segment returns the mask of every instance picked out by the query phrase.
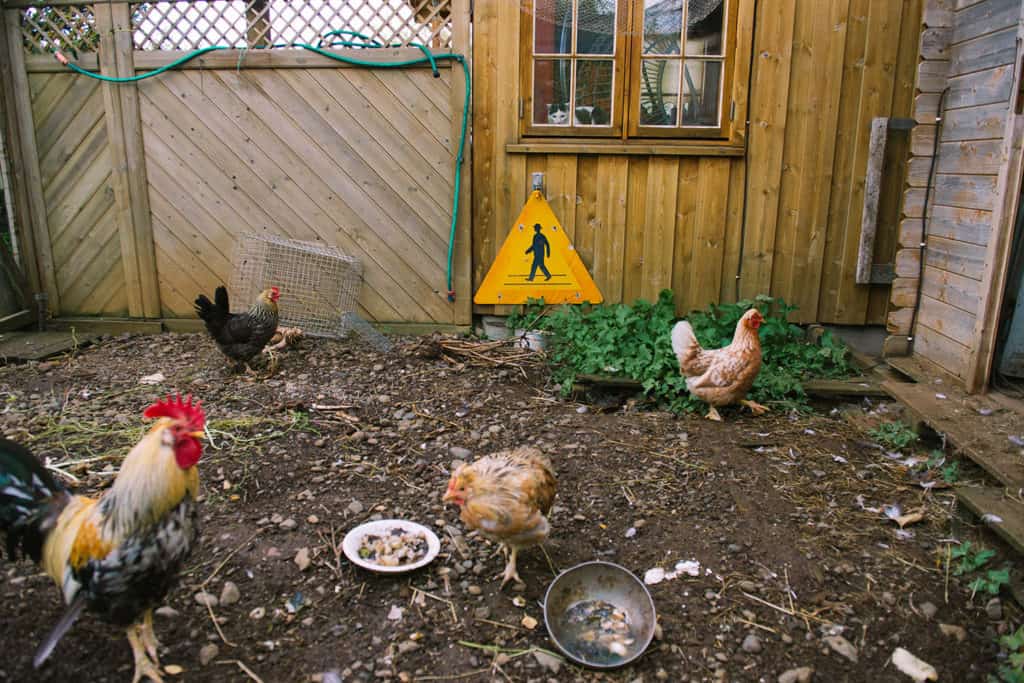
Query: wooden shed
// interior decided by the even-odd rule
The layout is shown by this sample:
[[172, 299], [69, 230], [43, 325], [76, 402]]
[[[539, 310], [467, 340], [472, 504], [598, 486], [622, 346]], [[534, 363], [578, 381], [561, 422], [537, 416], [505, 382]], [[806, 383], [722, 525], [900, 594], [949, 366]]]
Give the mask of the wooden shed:
[[974, 392], [989, 385], [999, 341], [999, 330], [1011, 312], [1004, 309], [1013, 252], [1020, 251], [1021, 232], [1013, 233], [1021, 198], [1024, 95], [1021, 78], [1021, 43], [1024, 38], [1024, 5], [1018, 0], [926, 0], [925, 26], [916, 81], [914, 116], [920, 125], [913, 132], [912, 157], [908, 166], [895, 280], [892, 295], [887, 348], [892, 355], [914, 353], [965, 383]]
[[[674, 289], [680, 313], [709, 304], [768, 292], [799, 306], [798, 321], [861, 325], [885, 323], [890, 291], [883, 267], [879, 285], [855, 282], [873, 118], [912, 116], [922, 23], [922, 0], [524, 0], [520, 2], [477, 2], [474, 13], [474, 180], [473, 247], [474, 283], [480, 282], [529, 191], [531, 173], [544, 172], [546, 194], [608, 302], [655, 298], [662, 288]], [[893, 133], [885, 150], [873, 260], [877, 265], [894, 264], [908, 135]]]

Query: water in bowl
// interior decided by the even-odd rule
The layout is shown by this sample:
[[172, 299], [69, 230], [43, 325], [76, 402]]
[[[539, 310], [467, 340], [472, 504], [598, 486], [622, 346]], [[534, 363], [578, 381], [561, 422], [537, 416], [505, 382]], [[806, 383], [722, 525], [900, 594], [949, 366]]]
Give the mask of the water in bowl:
[[635, 648], [637, 640], [633, 625], [626, 610], [602, 600], [587, 600], [574, 603], [568, 607], [562, 617], [567, 644], [580, 658], [590, 663], [601, 666], [612, 666], [628, 658]]

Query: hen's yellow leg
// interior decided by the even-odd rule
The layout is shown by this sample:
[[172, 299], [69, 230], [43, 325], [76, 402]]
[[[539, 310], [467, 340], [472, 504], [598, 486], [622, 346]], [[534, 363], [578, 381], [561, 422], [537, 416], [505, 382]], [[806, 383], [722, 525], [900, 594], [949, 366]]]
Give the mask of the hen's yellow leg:
[[715, 421], [722, 421], [722, 417], [718, 412], [715, 406], [709, 404], [709, 410], [705, 417], [708, 419]]
[[761, 415], [770, 410], [769, 408], [751, 400], [741, 400], [740, 403], [750, 409], [754, 415]]
[[140, 634], [141, 640], [151, 661], [159, 668], [159, 661], [158, 652], [159, 642], [155, 635], [153, 627], [153, 611], [150, 609], [145, 612], [142, 626], [140, 628]]
[[508, 561], [505, 569], [502, 575], [503, 579], [500, 588], [503, 588], [508, 581], [514, 579], [516, 583], [524, 583], [517, 573], [516, 564], [517, 548], [511, 547]]
[[132, 683], [138, 683], [145, 677], [156, 683], [164, 683], [157, 666], [148, 658], [146, 651], [146, 647], [143, 643], [139, 633], [144, 628], [137, 624], [130, 626], [126, 631], [127, 636], [132, 649], [135, 662], [135, 670]]

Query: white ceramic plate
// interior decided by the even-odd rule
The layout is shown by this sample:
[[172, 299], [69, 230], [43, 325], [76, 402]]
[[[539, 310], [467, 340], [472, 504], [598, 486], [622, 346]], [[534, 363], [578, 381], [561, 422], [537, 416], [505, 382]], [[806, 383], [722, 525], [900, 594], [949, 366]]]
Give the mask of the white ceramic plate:
[[[440, 551], [440, 541], [434, 532], [427, 527], [412, 521], [396, 519], [383, 520], [367, 522], [349, 531], [343, 539], [342, 547], [345, 555], [355, 565], [374, 572], [393, 574], [409, 572], [424, 566], [433, 561]], [[395, 528], [400, 528], [407, 532], [420, 532], [426, 537], [428, 547], [426, 554], [414, 563], [396, 566], [383, 566], [359, 557], [359, 550], [363, 537], [373, 534], [383, 535]]]

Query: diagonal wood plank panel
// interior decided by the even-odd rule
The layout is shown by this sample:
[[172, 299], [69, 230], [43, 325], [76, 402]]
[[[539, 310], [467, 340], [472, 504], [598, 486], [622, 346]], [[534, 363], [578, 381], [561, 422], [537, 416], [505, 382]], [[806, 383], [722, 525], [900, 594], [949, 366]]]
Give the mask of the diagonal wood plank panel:
[[47, 217], [62, 314], [125, 315], [128, 310], [123, 267], [115, 215], [107, 130], [104, 118], [104, 106], [98, 81], [67, 74], [39, 74], [29, 75], [33, 117]]
[[[446, 300], [445, 273], [452, 194], [451, 107], [449, 94], [426, 69], [374, 73], [353, 69], [289, 69], [285, 70], [214, 70], [173, 72], [138, 85], [162, 309], [166, 317], [191, 317], [194, 296], [230, 280], [232, 252], [237, 239], [244, 233], [264, 233], [329, 243], [362, 260], [365, 280], [359, 299], [360, 313], [372, 320], [452, 324], [454, 310]], [[49, 92], [48, 84], [40, 84], [39, 99]]]

